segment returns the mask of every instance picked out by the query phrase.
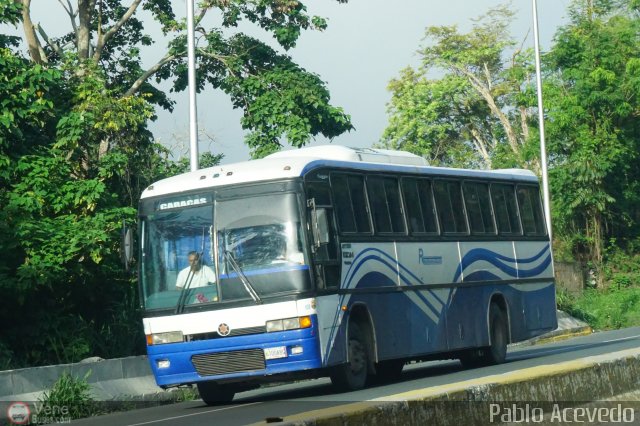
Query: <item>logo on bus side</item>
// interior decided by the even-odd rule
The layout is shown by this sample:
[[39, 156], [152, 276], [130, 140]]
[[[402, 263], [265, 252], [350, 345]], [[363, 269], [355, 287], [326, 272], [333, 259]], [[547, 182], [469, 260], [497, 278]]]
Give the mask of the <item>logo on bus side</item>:
[[422, 248], [418, 249], [418, 254], [419, 262], [424, 265], [438, 265], [442, 264], [442, 256], [426, 256]]

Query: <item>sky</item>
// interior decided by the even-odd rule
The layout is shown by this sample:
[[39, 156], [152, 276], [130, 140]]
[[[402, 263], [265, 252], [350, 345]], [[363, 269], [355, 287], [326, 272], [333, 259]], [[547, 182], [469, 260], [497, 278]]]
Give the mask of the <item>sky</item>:
[[[499, 0], [449, 0], [445, 1], [413, 0], [351, 0], [345, 4], [330, 0], [306, 0], [309, 13], [328, 18], [328, 28], [324, 31], [310, 31], [303, 33], [295, 48], [288, 52], [300, 66], [319, 75], [330, 91], [332, 104], [343, 108], [351, 117], [355, 130], [333, 139], [331, 143], [355, 147], [370, 147], [380, 140], [388, 119], [386, 109], [391, 96], [386, 87], [390, 80], [396, 77], [403, 68], [420, 64], [416, 52], [421, 45], [426, 27], [437, 25], [458, 25], [461, 31], [469, 31], [473, 19], [485, 13], [491, 8], [505, 3]], [[249, 160], [249, 150], [243, 142], [243, 132], [240, 126], [241, 111], [232, 109], [230, 102], [224, 93], [210, 89], [197, 97], [199, 140], [199, 150], [226, 154], [223, 163]], [[160, 141], [173, 147], [176, 155], [188, 156], [188, 95], [185, 91], [174, 96], [178, 104], [173, 113], [159, 112], [159, 121], [152, 126], [155, 135]], [[539, 0], [537, 4], [541, 49], [549, 48], [556, 28], [564, 23], [569, 0]], [[511, 32], [517, 40], [524, 40], [525, 46], [533, 47], [533, 23], [532, 2], [528, 0], [518, 0], [511, 3], [518, 13]], [[252, 31], [252, 35], [271, 41], [269, 34]], [[319, 136], [311, 145], [329, 143], [327, 139]], [[184, 0], [173, 0], [178, 9]]]
[[[355, 147], [369, 147], [378, 142], [387, 124], [387, 104], [391, 97], [386, 85], [405, 67], [419, 65], [419, 57], [415, 53], [422, 44], [425, 28], [436, 25], [457, 25], [463, 33], [471, 29], [472, 19], [484, 14], [491, 8], [504, 3], [500, 0], [351, 0], [347, 3], [339, 3], [334, 0], [305, 0], [309, 14], [322, 16], [328, 19], [328, 28], [324, 31], [308, 31], [303, 33], [295, 47], [287, 52], [301, 67], [320, 76], [330, 91], [332, 104], [343, 108], [350, 116], [355, 129], [334, 139], [331, 143]], [[197, 96], [199, 140], [199, 150], [224, 155], [223, 163], [249, 160], [249, 151], [243, 141], [243, 131], [240, 126], [241, 110], [233, 110], [227, 94], [209, 88]], [[184, 91], [170, 95], [177, 103], [173, 113], [158, 109], [158, 120], [149, 125], [157, 140], [173, 149], [174, 157], [189, 156], [189, 126], [188, 93]], [[566, 21], [567, 10], [570, 0], [537, 0], [540, 42], [542, 51], [549, 48], [556, 29]], [[40, 22], [51, 36], [58, 36], [69, 30], [68, 19], [59, 3], [53, 0], [32, 0], [33, 22]], [[533, 47], [532, 0], [514, 0], [511, 5], [518, 12], [512, 27], [512, 33], [516, 40], [524, 40], [524, 47]], [[143, 52], [144, 64], [150, 66], [163, 56], [166, 43], [160, 40], [149, 50]], [[239, 26], [241, 30], [268, 43], [273, 47], [278, 47], [269, 34], [248, 26]], [[179, 16], [186, 16], [186, 0], [170, 0]], [[146, 30], [155, 38], [161, 36], [157, 26], [147, 25]], [[311, 145], [329, 143], [327, 139], [318, 137]], [[215, 26], [215, 17], [211, 17], [205, 24]]]

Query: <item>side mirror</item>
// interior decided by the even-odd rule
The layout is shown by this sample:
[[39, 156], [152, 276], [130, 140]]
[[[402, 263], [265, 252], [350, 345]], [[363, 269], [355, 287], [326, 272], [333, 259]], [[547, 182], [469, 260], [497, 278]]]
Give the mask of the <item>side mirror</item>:
[[327, 210], [323, 208], [313, 209], [311, 213], [313, 224], [313, 229], [314, 239], [316, 247], [320, 247], [321, 246], [329, 243], [329, 230], [328, 217]]
[[121, 259], [125, 268], [125, 270], [129, 271], [129, 266], [132, 260], [133, 256], [133, 237], [130, 227], [129, 229], [123, 221], [123, 225], [121, 239], [121, 249], [120, 247], [121, 255]]

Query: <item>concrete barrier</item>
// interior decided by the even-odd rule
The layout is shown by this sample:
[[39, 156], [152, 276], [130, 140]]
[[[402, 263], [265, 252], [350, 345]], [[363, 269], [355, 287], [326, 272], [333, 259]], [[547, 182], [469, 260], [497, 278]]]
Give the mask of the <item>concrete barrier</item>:
[[[156, 385], [146, 356], [135, 356], [123, 358], [106, 360], [96, 357], [78, 363], [0, 371], [0, 401], [36, 401], [42, 396], [43, 392], [51, 388], [61, 375], [66, 372], [74, 377], [83, 378], [88, 373], [87, 381], [91, 387], [92, 395], [96, 401], [144, 401], [171, 400], [176, 398], [176, 393], [171, 391], [164, 391]], [[535, 339], [521, 344], [533, 344], [537, 342], [565, 338], [578, 335], [591, 333], [591, 328], [586, 324], [558, 311], [558, 320], [559, 326], [557, 330]]]
[[[543, 415], [542, 424], [554, 424], [552, 416], [576, 416], [575, 408], [593, 401], [601, 401], [623, 394], [640, 390], [640, 348], [550, 365], [529, 368], [505, 374], [488, 376], [472, 380], [407, 392], [369, 401], [349, 404], [322, 410], [313, 411], [283, 418], [280, 424], [313, 426], [384, 425], [416, 425], [435, 424], [447, 426], [474, 425], [486, 425], [492, 423], [522, 423], [521, 418], [507, 417], [509, 413], [519, 415], [529, 415], [529, 420], [538, 413]], [[640, 421], [636, 403], [632, 408], [616, 402], [592, 404], [593, 409], [622, 412], [628, 416], [632, 416], [635, 424]], [[267, 424], [262, 422], [255, 425]]]
[[76, 363], [11, 370], [0, 372], [0, 401], [37, 401], [47, 389], [50, 389], [63, 373], [68, 373], [74, 377], [81, 378], [87, 377], [87, 381], [91, 387], [91, 392], [96, 401], [161, 399], [170, 397], [166, 392], [156, 386], [146, 355], [116, 359], [105, 360], [98, 358], [94, 358], [87, 361]]

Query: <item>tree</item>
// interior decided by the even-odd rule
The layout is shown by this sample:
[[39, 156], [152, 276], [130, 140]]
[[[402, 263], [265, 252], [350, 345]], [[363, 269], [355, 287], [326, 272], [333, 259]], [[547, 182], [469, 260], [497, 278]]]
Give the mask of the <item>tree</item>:
[[[200, 2], [194, 23], [198, 31], [198, 48], [197, 87], [200, 91], [208, 84], [227, 93], [231, 97], [234, 107], [243, 109], [242, 127], [249, 131], [246, 141], [256, 157], [279, 149], [285, 140], [294, 147], [301, 147], [319, 134], [332, 138], [352, 128], [349, 118], [341, 109], [330, 105], [328, 92], [319, 77], [297, 66], [289, 56], [279, 53], [263, 42], [240, 33], [225, 35], [245, 20], [272, 34], [276, 42], [284, 49], [292, 48], [303, 30], [313, 29], [322, 30], [328, 25], [323, 18], [308, 15], [304, 4], [296, 0], [206, 0]], [[124, 96], [139, 95], [148, 96], [149, 101], [171, 110], [174, 102], [151, 82], [173, 80], [173, 90], [184, 90], [187, 84], [185, 23], [178, 21], [171, 2], [167, 0], [133, 0], [128, 6], [119, 0], [78, 0], [75, 8], [70, 1], [60, 3], [69, 17], [72, 31], [58, 39], [48, 37], [45, 27], [31, 21], [31, 0], [21, 0], [24, 35], [32, 61], [38, 64], [58, 63], [72, 52], [81, 64], [91, 63], [104, 71], [108, 88]], [[144, 24], [138, 16], [141, 10], [147, 11], [160, 25], [164, 34], [169, 40], [166, 53], [151, 67], [143, 68], [140, 55], [141, 49], [154, 43], [151, 37], [144, 33]], [[217, 14], [221, 20], [218, 28], [205, 28], [205, 16]]]
[[[530, 127], [533, 120], [531, 108], [535, 92], [529, 81], [532, 73], [531, 53], [517, 46], [508, 33], [508, 26], [514, 13], [505, 5], [491, 10], [476, 21], [469, 33], [461, 35], [456, 26], [440, 26], [426, 28], [427, 45], [419, 50], [423, 65], [417, 70], [407, 69], [388, 86], [393, 95], [389, 107], [390, 123], [382, 138], [382, 144], [387, 147], [409, 150], [424, 156], [435, 164], [491, 168], [496, 165], [529, 167], [538, 170], [539, 162], [530, 143]], [[509, 62], [503, 59], [508, 51], [511, 55]]]
[[557, 225], [566, 235], [572, 235], [579, 255], [599, 268], [603, 260], [606, 241], [610, 239], [629, 239], [637, 235], [640, 179], [639, 155], [640, 143], [640, 125], [637, 120], [640, 109], [640, 25], [637, 2], [601, 0], [575, 0], [570, 7], [571, 22], [556, 33], [554, 48], [549, 56], [549, 64], [556, 77], [547, 98], [551, 159], [550, 182], [555, 196], [553, 200]]
[[[119, 239], [122, 222], [134, 222], [139, 193], [153, 181], [184, 171], [187, 161], [169, 162], [169, 151], [155, 142], [147, 126], [156, 106], [173, 107], [168, 97], [151, 84], [151, 80], [173, 79], [176, 90], [185, 88], [184, 35], [172, 39], [166, 57], [148, 70], [141, 69], [140, 48], [151, 43], [135, 13], [141, 4], [161, 22], [166, 32], [178, 34], [183, 25], [176, 22], [168, 0], [134, 1], [125, 8], [116, 0], [79, 0], [76, 7], [61, 1], [73, 23], [73, 31], [60, 39], [51, 39], [30, 17], [31, 1], [0, 0], [0, 23], [23, 25], [30, 58], [21, 55], [15, 37], [0, 34], [0, 235], [0, 293], [6, 308], [0, 311], [3, 332], [0, 336], [0, 368], [78, 361], [88, 355], [110, 357], [137, 354], [144, 347], [135, 279], [125, 274], [119, 260]], [[329, 94], [318, 77], [297, 67], [289, 58], [242, 34], [223, 39], [221, 31], [202, 32], [199, 88], [209, 83], [230, 93], [237, 105], [242, 105], [256, 155], [277, 147], [283, 135], [293, 144], [303, 144], [317, 132], [332, 136], [350, 127], [346, 114], [328, 104]], [[224, 25], [233, 26], [242, 16], [273, 32], [284, 47], [291, 47], [301, 29], [324, 26], [322, 19], [305, 16], [303, 6], [294, 1], [224, 2], [204, 2], [197, 22], [213, 7], [224, 11]], [[221, 155], [203, 154], [202, 166], [216, 165]]]

